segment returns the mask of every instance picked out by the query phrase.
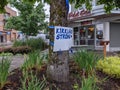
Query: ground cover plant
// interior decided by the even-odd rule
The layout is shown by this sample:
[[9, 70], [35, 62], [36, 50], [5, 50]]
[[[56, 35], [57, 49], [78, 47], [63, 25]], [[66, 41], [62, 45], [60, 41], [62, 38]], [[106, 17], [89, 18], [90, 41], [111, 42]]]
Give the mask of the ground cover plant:
[[107, 57], [101, 60], [99, 60], [99, 62], [97, 64], [97, 69], [98, 69], [107, 74], [111, 76], [111, 77], [120, 78], [120, 57], [116, 56], [110, 56], [112, 57]]

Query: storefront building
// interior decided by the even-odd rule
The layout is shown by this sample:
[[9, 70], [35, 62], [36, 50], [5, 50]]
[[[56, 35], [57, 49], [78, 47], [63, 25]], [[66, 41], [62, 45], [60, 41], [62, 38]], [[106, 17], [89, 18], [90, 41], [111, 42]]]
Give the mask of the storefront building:
[[17, 31], [12, 29], [8, 30], [7, 31], [4, 27], [7, 19], [12, 16], [16, 16], [17, 15], [16, 11], [13, 10], [8, 6], [5, 7], [6, 13], [4, 14], [0, 14], [0, 43], [9, 42], [16, 40], [17, 36]]
[[112, 9], [111, 14], [106, 14], [105, 10], [103, 5], [98, 5], [100, 6], [94, 6], [94, 8], [90, 11], [86, 11], [88, 10], [82, 9], [73, 11], [73, 10], [70, 12], [68, 16], [69, 24], [70, 27], [73, 27], [74, 31], [74, 46], [72, 47], [85, 47], [90, 49], [101, 50], [104, 48], [102, 47], [104, 46], [100, 45], [101, 41], [110, 41], [110, 42], [107, 46], [107, 51], [119, 51], [120, 49], [120, 18], [120, 10], [113, 10]]

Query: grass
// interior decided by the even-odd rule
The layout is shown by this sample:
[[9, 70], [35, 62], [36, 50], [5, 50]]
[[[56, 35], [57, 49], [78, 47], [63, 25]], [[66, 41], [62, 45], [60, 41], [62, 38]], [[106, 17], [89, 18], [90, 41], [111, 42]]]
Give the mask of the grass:
[[9, 71], [8, 73], [11, 61], [6, 57], [5, 58], [3, 55], [2, 60], [0, 63], [0, 88], [2, 88], [6, 82], [7, 78], [8, 74], [9, 76]]

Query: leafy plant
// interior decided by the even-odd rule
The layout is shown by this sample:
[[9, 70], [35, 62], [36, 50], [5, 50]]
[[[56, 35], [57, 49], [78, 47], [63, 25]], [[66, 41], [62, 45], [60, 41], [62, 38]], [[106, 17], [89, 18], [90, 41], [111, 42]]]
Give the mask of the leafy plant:
[[120, 78], [120, 57], [116, 56], [110, 56], [112, 57], [107, 57], [101, 60], [99, 60], [96, 66], [98, 70], [101, 70], [107, 74], [108, 74], [113, 77]]
[[46, 48], [47, 48], [47, 44], [40, 38], [36, 39], [30, 39], [23, 41], [15, 41], [13, 45], [14, 47], [23, 46], [28, 46], [32, 48], [33, 50], [37, 50], [38, 49], [42, 50]]
[[73, 89], [76, 90], [80, 90], [80, 88], [78, 84], [76, 84], [78, 83], [74, 84]]
[[0, 52], [0, 56], [4, 56], [8, 57], [9, 56], [13, 56], [13, 54], [11, 53], [6, 53], [2, 52], [1, 54]]
[[79, 67], [79, 68], [83, 70], [83, 72], [87, 74], [92, 73], [93, 69], [94, 69], [96, 64], [100, 57], [93, 52], [88, 51], [84, 50], [80, 50], [82, 51], [79, 51], [76, 53], [75, 54], [73, 57], [76, 63]]
[[38, 80], [37, 76], [35, 74], [34, 76], [32, 72], [29, 73], [25, 71], [23, 71], [23, 76], [24, 76], [21, 81], [22, 83], [22, 88], [21, 86], [20, 90], [43, 90], [44, 86], [45, 88], [46, 82], [44, 81], [46, 81], [45, 77], [42, 81]]
[[93, 76], [88, 76], [88, 78], [82, 78], [82, 85], [80, 90], [96, 90], [97, 89], [95, 80]]
[[39, 51], [34, 51], [34, 52], [27, 54], [29, 55], [25, 57], [26, 59], [23, 65], [22, 64], [22, 68], [26, 70], [30, 68], [35, 67], [40, 68], [42, 64], [44, 56], [42, 54], [41, 55]]
[[2, 61], [0, 61], [0, 88], [2, 88], [5, 83], [7, 79], [7, 77], [9, 73], [9, 71], [8, 73], [11, 61], [6, 57], [2, 56]]

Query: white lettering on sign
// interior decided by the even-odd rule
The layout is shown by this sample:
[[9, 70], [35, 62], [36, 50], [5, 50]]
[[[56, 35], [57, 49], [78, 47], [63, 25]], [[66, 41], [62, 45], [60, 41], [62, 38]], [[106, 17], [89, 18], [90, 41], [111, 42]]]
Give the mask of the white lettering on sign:
[[80, 10], [78, 11], [70, 12], [68, 16], [68, 19], [73, 19], [81, 17], [88, 16], [92, 13], [91, 12], [87, 10]]
[[73, 29], [68, 27], [55, 26], [55, 29], [54, 34], [55, 32], [54, 41], [54, 46], [53, 51], [60, 51], [69, 50], [69, 49], [73, 44]]

